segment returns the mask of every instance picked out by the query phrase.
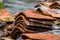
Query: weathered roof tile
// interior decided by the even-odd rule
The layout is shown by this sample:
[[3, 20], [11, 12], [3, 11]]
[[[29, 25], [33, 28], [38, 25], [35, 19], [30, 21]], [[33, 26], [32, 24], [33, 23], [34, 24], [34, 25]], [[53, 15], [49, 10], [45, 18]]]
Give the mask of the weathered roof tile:
[[27, 33], [22, 35], [23, 36], [25, 36], [29, 38], [30, 39], [36, 39], [47, 40], [60, 40], [60, 36], [52, 34], [44, 34], [32, 33]]
[[28, 11], [23, 12], [26, 17], [32, 18], [43, 19], [49, 19], [53, 20], [55, 18], [48, 16], [46, 16], [41, 14], [36, 11], [30, 10], [26, 10]]

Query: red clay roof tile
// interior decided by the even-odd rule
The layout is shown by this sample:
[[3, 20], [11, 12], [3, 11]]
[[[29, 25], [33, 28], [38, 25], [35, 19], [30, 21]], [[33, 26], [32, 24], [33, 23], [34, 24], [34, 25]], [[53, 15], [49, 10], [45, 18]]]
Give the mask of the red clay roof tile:
[[36, 11], [32, 10], [28, 10], [24, 12], [23, 12], [26, 17], [32, 18], [43, 19], [49, 19], [53, 20], [54, 18], [49, 16], [45, 16], [41, 14]]
[[26, 33], [28, 34], [23, 34], [23, 36], [25, 36], [31, 39], [38, 39], [49, 40], [60, 40], [60, 36], [59, 36], [52, 34], [42, 34], [34, 33], [30, 34], [32, 33]]
[[12, 16], [12, 14], [6, 9], [2, 9], [1, 12], [2, 15], [0, 16]]

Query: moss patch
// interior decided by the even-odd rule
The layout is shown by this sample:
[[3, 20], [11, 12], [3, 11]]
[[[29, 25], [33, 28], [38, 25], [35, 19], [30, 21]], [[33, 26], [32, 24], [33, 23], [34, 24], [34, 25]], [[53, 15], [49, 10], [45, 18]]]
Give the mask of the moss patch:
[[0, 10], [4, 8], [4, 3], [0, 3]]

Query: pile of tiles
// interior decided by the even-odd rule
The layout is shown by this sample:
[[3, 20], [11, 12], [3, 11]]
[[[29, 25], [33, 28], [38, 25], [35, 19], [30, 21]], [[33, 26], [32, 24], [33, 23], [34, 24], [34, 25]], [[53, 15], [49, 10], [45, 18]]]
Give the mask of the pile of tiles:
[[18, 29], [19, 27], [22, 32], [38, 32], [45, 31], [45, 29], [49, 30], [47, 29], [53, 29], [52, 25], [54, 24], [54, 18], [47, 16], [42, 15], [36, 11], [32, 10], [27, 10], [27, 11], [19, 13], [17, 15], [15, 19], [15, 25], [18, 26]]
[[[60, 16], [59, 12], [60, 14], [59, 9], [57, 12], [56, 9], [52, 9], [45, 6], [41, 4], [40, 5], [36, 5], [35, 7], [36, 9], [35, 10], [44, 15], [49, 16], [50, 16], [56, 19], [55, 24], [60, 22]], [[47, 3], [46, 2], [46, 4], [47, 4]], [[42, 9], [42, 7], [43, 7], [43, 8]]]
[[12, 24], [15, 20], [13, 15], [6, 9], [2, 9], [1, 11], [0, 9], [0, 32], [1, 30], [3, 35], [0, 36], [1, 38], [1, 36], [5, 36], [6, 31], [8, 26]]
[[1, 27], [5, 26], [3, 27], [7, 26], [6, 27], [11, 24], [15, 21], [14, 17], [7, 9], [4, 9], [0, 10], [0, 27]]
[[[44, 32], [53, 29], [53, 24], [54, 24], [54, 22], [57, 23], [57, 21], [60, 22], [60, 14], [57, 14], [57, 12], [55, 10], [53, 10], [48, 7], [46, 7], [46, 6], [42, 5], [42, 3], [40, 5], [37, 5], [35, 6], [36, 10], [27, 10], [23, 12], [18, 12], [15, 17], [9, 12], [5, 9], [0, 10], [0, 29], [1, 29], [1, 27], [4, 28], [2, 29], [4, 31], [4, 36], [11, 36], [12, 38], [14, 38], [14, 39], [18, 37], [22, 37], [23, 39], [26, 39], [26, 40], [60, 40], [60, 37], [56, 35], [53, 34], [38, 34], [42, 32]], [[16, 18], [14, 19], [14, 18]], [[57, 19], [59, 19], [57, 20]], [[53, 4], [54, 5], [54, 4]], [[52, 8], [53, 8], [53, 7]], [[2, 26], [1, 26], [2, 25]]]
[[[46, 28], [46, 29], [52, 29], [52, 25], [54, 24], [54, 18], [52, 17], [41, 15], [40, 13], [34, 10], [28, 10], [17, 14], [17, 15], [15, 19], [17, 20], [15, 21], [15, 25], [20, 26], [21, 28], [23, 28], [24, 31], [29, 32], [31, 31], [33, 32], [33, 31], [41, 31], [41, 29], [45, 29]], [[29, 29], [29, 31], [25, 29]], [[32, 31], [33, 30], [33, 31]]]
[[[39, 33], [47, 31], [54, 28], [53, 27], [54, 22], [59, 21], [60, 23], [60, 14], [57, 14], [57, 12], [49, 8], [44, 6], [45, 5], [39, 4], [41, 5], [37, 5], [35, 6], [36, 10], [27, 10], [23, 12], [18, 12], [15, 17], [15, 20], [13, 24], [9, 24], [9, 25], [5, 27], [7, 31], [4, 32], [9, 33], [9, 37], [10, 36], [15, 39], [16, 38], [21, 37], [25, 40], [25, 39], [28, 40], [60, 40], [60, 37], [56, 35], [52, 34], [39, 34]], [[58, 20], [57, 21], [57, 19], [58, 19]]]
[[[8, 35], [15, 39], [15, 38], [20, 37], [22, 37], [23, 39], [30, 40], [55, 40], [56, 37], [56, 40], [59, 40], [60, 38], [60, 37], [53, 34], [39, 34], [39, 33], [47, 31], [53, 29], [53, 26], [54, 22], [59, 21], [60, 19], [60, 14], [57, 14], [57, 12], [49, 8], [45, 7], [43, 6], [45, 5], [38, 5], [34, 7], [37, 9], [35, 10], [27, 10], [23, 12], [18, 12], [15, 17], [15, 19], [14, 21], [14, 16], [11, 14], [5, 9], [1, 10], [0, 13], [0, 20], [3, 20], [1, 21], [8, 23], [3, 26], [5, 26], [3, 30], [4, 30], [5, 34], [3, 35]], [[14, 23], [9, 23], [12, 22]], [[43, 7], [43, 8], [42, 9], [42, 7]], [[3, 17], [2, 18], [2, 16], [3, 16]], [[57, 19], [58, 19], [58, 20], [57, 21]], [[32, 33], [32, 34], [31, 35], [31, 33]], [[48, 37], [47, 38], [47, 36], [48, 36]], [[24, 38], [24, 37], [25, 37], [26, 38]], [[44, 37], [45, 37], [45, 38], [44, 39]]]
[[53, 25], [55, 20], [53, 17], [43, 15], [38, 12], [34, 10], [25, 10], [27, 11], [17, 13], [17, 15], [16, 15], [14, 24], [16, 27], [12, 30], [11, 35], [13, 37], [15, 37], [22, 33], [35, 33], [47, 31], [53, 29]]

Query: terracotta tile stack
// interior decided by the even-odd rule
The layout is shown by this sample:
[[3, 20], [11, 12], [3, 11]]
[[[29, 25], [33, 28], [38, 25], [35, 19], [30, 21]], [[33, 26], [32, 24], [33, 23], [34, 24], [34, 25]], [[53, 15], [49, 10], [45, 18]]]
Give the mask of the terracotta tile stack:
[[[55, 20], [58, 19], [57, 21], [59, 21], [60, 22], [60, 14], [58, 14], [54, 11], [49, 8], [46, 8], [46, 7], [42, 6], [40, 4], [41, 8], [36, 8], [40, 10], [28, 10], [23, 12], [19, 12], [19, 13], [17, 13], [16, 17], [15, 17], [15, 20], [12, 19], [11, 18], [14, 18], [13, 15], [10, 14], [6, 9], [4, 9], [0, 11], [0, 19], [2, 19], [3, 21], [5, 21], [5, 22], [8, 21], [9, 22], [10, 21], [11, 22], [11, 20], [15, 22], [12, 24], [5, 25], [6, 27], [5, 28], [7, 29], [4, 31], [9, 34], [9, 36], [13, 37], [13, 38], [22, 37], [23, 39], [26, 39], [26, 40], [60, 40], [60, 37], [56, 35], [53, 34], [39, 34], [40, 32], [48, 31], [48, 30], [53, 29], [53, 25]], [[5, 17], [7, 16], [8, 18]], [[44, 8], [46, 9], [44, 10]], [[4, 16], [2, 17], [2, 16]], [[42, 11], [42, 12], [41, 12]], [[12, 16], [12, 17], [11, 17]], [[6, 19], [5, 19], [6, 18]], [[11, 20], [10, 20], [11, 19]], [[7, 35], [7, 34], [6, 34]]]
[[5, 23], [5, 26], [9, 25], [9, 24], [14, 22], [15, 20], [14, 21], [14, 17], [7, 9], [3, 9], [1, 10], [0, 11], [0, 24], [2, 27]]
[[1, 32], [1, 29], [4, 34], [1, 36], [5, 35], [3, 36], [7, 35], [4, 33], [8, 32], [6, 31], [8, 26], [12, 24], [15, 20], [14, 21], [14, 17], [7, 9], [3, 9], [1, 10], [0, 11], [0, 30]]
[[[48, 16], [50, 16], [56, 19], [55, 22], [56, 23], [60, 22], [60, 14], [56, 11], [47, 7], [43, 5], [41, 5], [35, 8], [38, 8], [35, 10], [42, 14]], [[43, 7], [43, 8], [42, 9], [42, 7]]]
[[[15, 21], [14, 16], [15, 15], [12, 15], [7, 9], [4, 9], [0, 10], [0, 21], [4, 22], [6, 25], [4, 26], [9, 27], [7, 26], [11, 24]], [[3, 25], [4, 25], [4, 24], [3, 23]]]
[[15, 25], [17, 25], [20, 29], [22, 32], [36, 32], [47, 31], [45, 29], [49, 30], [47, 29], [53, 29], [52, 25], [54, 24], [54, 18], [47, 16], [42, 15], [36, 11], [34, 10], [28, 10], [23, 12], [17, 14], [17, 15], [15, 19], [16, 21], [15, 20]]

